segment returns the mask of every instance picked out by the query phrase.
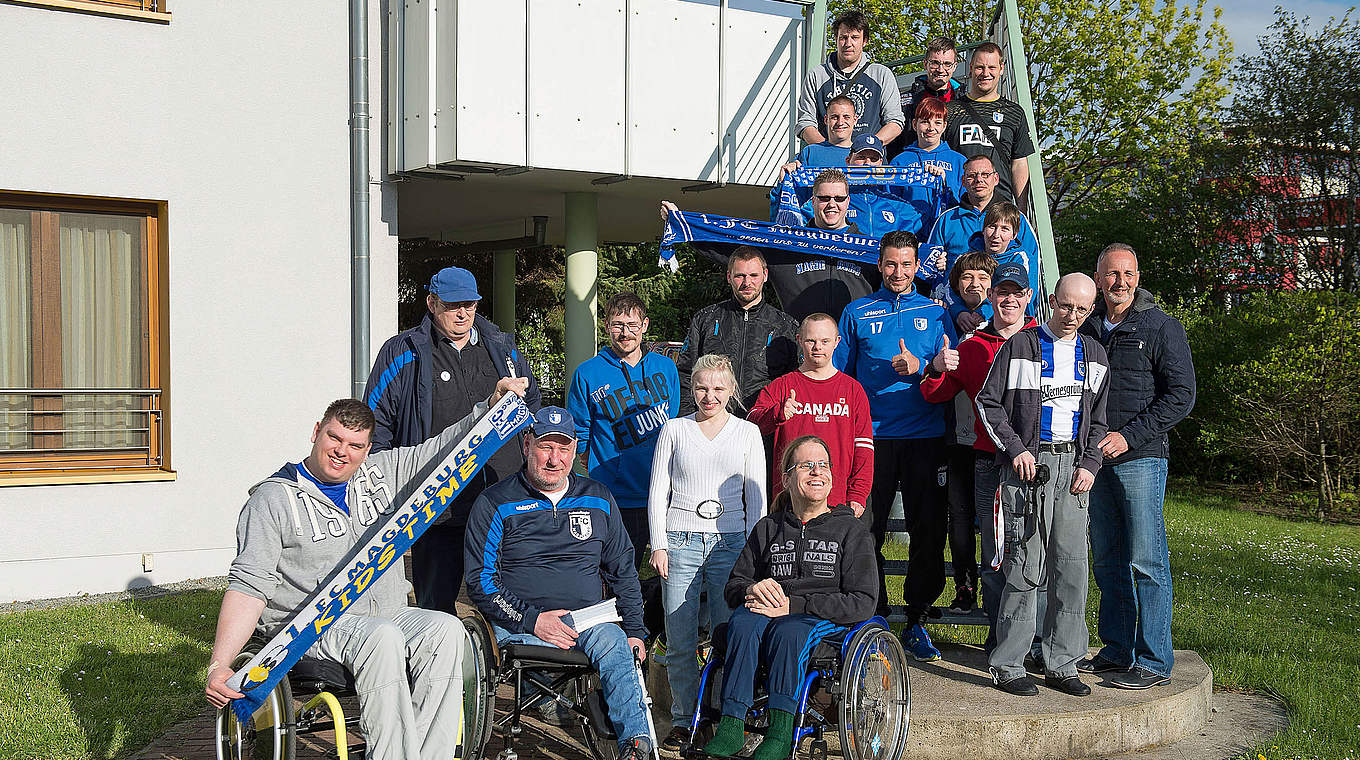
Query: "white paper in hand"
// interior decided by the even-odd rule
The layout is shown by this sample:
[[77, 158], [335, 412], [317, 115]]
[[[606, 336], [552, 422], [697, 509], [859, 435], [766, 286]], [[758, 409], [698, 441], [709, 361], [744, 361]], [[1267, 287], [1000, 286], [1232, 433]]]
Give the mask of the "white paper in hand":
[[563, 621], [578, 633], [582, 632], [598, 624], [610, 622], [621, 622], [621, 617], [618, 612], [615, 598], [610, 598], [588, 607], [572, 611], [563, 617]]

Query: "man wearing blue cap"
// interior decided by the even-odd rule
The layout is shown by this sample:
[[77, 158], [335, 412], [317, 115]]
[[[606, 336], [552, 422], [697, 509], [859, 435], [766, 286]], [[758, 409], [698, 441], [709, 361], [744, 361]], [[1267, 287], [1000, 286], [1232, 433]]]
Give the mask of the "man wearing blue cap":
[[[650, 754], [654, 738], [647, 718], [645, 699], [633, 657], [645, 658], [643, 604], [632, 544], [612, 494], [601, 482], [572, 474], [577, 445], [577, 425], [570, 412], [559, 407], [543, 407], [523, 439], [524, 469], [480, 493], [469, 515], [465, 553], [468, 593], [481, 614], [491, 623], [498, 643], [526, 643], [583, 651], [598, 669], [609, 716], [618, 737], [621, 760], [642, 760]], [[606, 583], [615, 599], [620, 621], [600, 623], [578, 632], [569, 613], [602, 602]]]
[[[501, 377], [522, 377], [530, 379], [524, 398], [531, 411], [540, 408], [540, 391], [525, 357], [516, 349], [513, 338], [476, 313], [480, 297], [474, 275], [466, 269], [448, 266], [432, 276], [426, 297], [427, 313], [420, 324], [391, 338], [380, 348], [363, 397], [377, 419], [371, 442], [374, 452], [421, 443], [470, 412], [473, 404], [488, 397]], [[523, 461], [517, 447], [507, 445], [497, 452], [413, 548], [413, 583], [419, 607], [453, 613], [463, 574], [463, 537], [469, 509], [477, 495], [487, 486], [518, 470]]]
[[[849, 205], [845, 217], [848, 222], [857, 226], [862, 234], [877, 239], [891, 231], [906, 230], [918, 237], [923, 234], [924, 216], [919, 208], [880, 185], [857, 185], [850, 194]], [[873, 134], [860, 134], [853, 139], [847, 165], [877, 167], [884, 165], [885, 148], [881, 140]]]

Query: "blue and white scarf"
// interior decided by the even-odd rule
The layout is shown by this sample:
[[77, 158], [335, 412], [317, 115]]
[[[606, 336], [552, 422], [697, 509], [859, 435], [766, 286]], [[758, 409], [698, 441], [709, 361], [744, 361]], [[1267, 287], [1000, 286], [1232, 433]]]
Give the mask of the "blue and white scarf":
[[[932, 191], [937, 216], [943, 196], [943, 179], [917, 166], [904, 168], [892, 167], [847, 166], [838, 168], [846, 174], [852, 193], [857, 187], [870, 186], [885, 186], [892, 192], [892, 188], [923, 187]], [[786, 174], [779, 189], [779, 201], [774, 217], [775, 223], [785, 225], [800, 225], [805, 222], [802, 207], [810, 198], [816, 178], [824, 168], [803, 168]]]
[[677, 272], [678, 265], [673, 246], [681, 242], [709, 242], [744, 245], [816, 256], [826, 256], [854, 261], [863, 264], [876, 265], [878, 261], [878, 240], [860, 235], [828, 231], [813, 227], [788, 226], [701, 213], [680, 211], [669, 213], [660, 246], [660, 265]]

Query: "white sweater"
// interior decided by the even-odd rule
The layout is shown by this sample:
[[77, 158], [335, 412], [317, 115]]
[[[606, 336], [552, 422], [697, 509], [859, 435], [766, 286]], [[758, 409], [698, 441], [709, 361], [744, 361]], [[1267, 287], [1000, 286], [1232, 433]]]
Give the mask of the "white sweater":
[[[659, 548], [667, 547], [666, 531], [687, 531], [713, 533], [750, 532], [766, 511], [766, 461], [762, 438], [756, 425], [732, 415], [712, 441], [700, 431], [694, 414], [666, 421], [658, 436], [652, 465], [648, 510], [651, 546]], [[715, 499], [722, 505], [721, 514], [717, 514], [717, 505], [709, 504], [696, 513], [700, 503]]]

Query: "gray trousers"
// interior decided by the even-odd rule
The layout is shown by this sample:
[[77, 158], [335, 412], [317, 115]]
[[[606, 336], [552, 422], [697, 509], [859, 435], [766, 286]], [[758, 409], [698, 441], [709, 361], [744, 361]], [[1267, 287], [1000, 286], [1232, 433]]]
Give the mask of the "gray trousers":
[[360, 727], [367, 744], [367, 757], [376, 760], [446, 760], [453, 757], [460, 740], [463, 701], [462, 660], [464, 655], [465, 627], [457, 618], [442, 612], [407, 607], [389, 619], [346, 614], [335, 621], [308, 653], [314, 656], [338, 662], [354, 675], [360, 706]]
[[[1059, 677], [1076, 676], [1076, 662], [1087, 654], [1089, 639], [1085, 611], [1089, 579], [1087, 494], [1070, 494], [1075, 454], [1040, 453], [1036, 462], [1049, 466], [1050, 481], [1036, 490], [1019, 480], [1012, 469], [1007, 468], [1001, 486], [1005, 556], [1000, 570], [1004, 579], [996, 621], [997, 644], [989, 656], [989, 666], [1001, 680], [1011, 680], [1024, 674], [1023, 659], [1028, 652], [1036, 629], [1036, 610], [1039, 591], [1046, 584], [1047, 609], [1041, 623], [1042, 647], [1047, 673]], [[1039, 497], [1031, 504], [1031, 495]]]
[[[988, 635], [983, 648], [988, 655], [996, 646], [996, 623], [1004, 581], [1003, 569], [991, 569], [995, 555], [994, 498], [1004, 474], [1013, 470], [1009, 467], [996, 464], [994, 453], [980, 452], [976, 455], [974, 469], [974, 485], [975, 507], [980, 528], [981, 560], [979, 567], [979, 578], [983, 609], [988, 621]], [[1047, 613], [1047, 584], [1037, 588], [1035, 613], [1036, 627], [1031, 645], [1030, 654], [1042, 656], [1042, 626]]]

